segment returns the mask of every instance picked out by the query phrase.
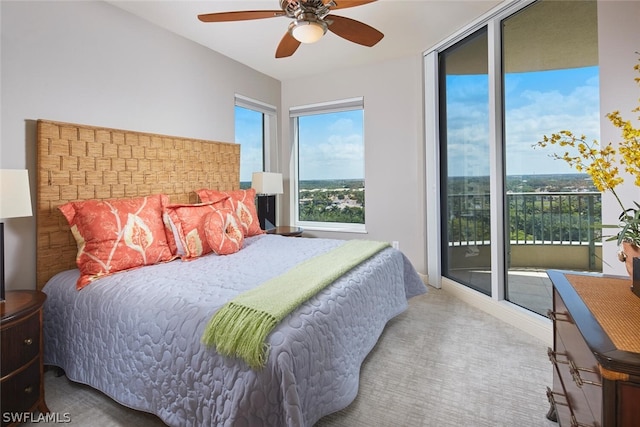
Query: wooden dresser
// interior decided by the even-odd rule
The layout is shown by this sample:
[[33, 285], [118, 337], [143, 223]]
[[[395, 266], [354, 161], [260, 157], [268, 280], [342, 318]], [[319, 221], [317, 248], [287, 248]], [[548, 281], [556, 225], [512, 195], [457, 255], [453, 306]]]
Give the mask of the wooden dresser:
[[625, 427], [640, 426], [640, 299], [630, 290], [631, 280], [627, 277], [584, 274], [566, 271], [550, 270], [548, 274], [553, 284], [553, 310], [548, 313], [554, 324], [554, 348], [547, 351], [553, 366], [553, 389], [548, 389], [547, 394], [551, 406], [548, 417], [557, 420], [562, 427]]
[[29, 419], [23, 415], [37, 409], [42, 413], [49, 413], [44, 399], [42, 319], [42, 306], [46, 298], [45, 294], [39, 291], [6, 291], [6, 301], [0, 303], [1, 379], [1, 392], [2, 426], [13, 425]]

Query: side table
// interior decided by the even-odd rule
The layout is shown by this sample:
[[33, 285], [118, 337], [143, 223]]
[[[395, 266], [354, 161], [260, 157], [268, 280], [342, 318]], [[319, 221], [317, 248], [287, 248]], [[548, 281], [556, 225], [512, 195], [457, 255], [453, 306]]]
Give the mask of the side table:
[[44, 398], [43, 342], [42, 327], [42, 306], [47, 297], [43, 292], [35, 290], [21, 290], [17, 291], [7, 291], [5, 301], [0, 303], [0, 339], [2, 363], [0, 369], [2, 420], [2, 426], [12, 426], [20, 423], [13, 421], [20, 419], [21, 414], [38, 410], [42, 413], [50, 413]]
[[278, 226], [273, 229], [267, 230], [267, 234], [273, 234], [290, 237], [297, 237], [301, 236], [304, 231], [305, 230], [299, 227], [283, 226]]

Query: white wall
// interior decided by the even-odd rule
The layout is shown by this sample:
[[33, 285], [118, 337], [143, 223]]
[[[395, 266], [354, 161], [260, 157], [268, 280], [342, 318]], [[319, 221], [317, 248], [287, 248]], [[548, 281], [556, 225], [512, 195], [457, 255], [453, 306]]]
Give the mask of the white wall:
[[[286, 116], [289, 107], [352, 97], [365, 96], [365, 135], [366, 213], [367, 238], [399, 241], [401, 249], [410, 259], [419, 272], [426, 273], [426, 215], [440, 215], [425, 209], [423, 125], [422, 80], [421, 58], [404, 58], [361, 69], [343, 70], [332, 78], [322, 75], [317, 79], [324, 84], [310, 84], [311, 78], [283, 82], [282, 93], [283, 165], [292, 162], [289, 122]], [[633, 79], [638, 74], [632, 69], [638, 59], [640, 32], [640, 1], [622, 1], [607, 0], [598, 2], [598, 9], [601, 113], [602, 117], [601, 126], [602, 142], [617, 141], [620, 134], [603, 115], [618, 108], [626, 119], [635, 119], [639, 115], [630, 111], [638, 105], [640, 91]], [[624, 265], [617, 260], [617, 249], [615, 243], [606, 243], [604, 258], [604, 272], [625, 275]], [[618, 191], [628, 206], [633, 200], [640, 202], [640, 189], [630, 177]], [[606, 207], [603, 213], [605, 223], [616, 223], [619, 210], [613, 198], [605, 198]], [[359, 234], [314, 232], [318, 237], [361, 238]], [[284, 206], [284, 211], [289, 212], [289, 206]]]
[[[618, 109], [624, 120], [632, 120], [636, 128], [640, 126], [639, 113], [630, 111], [640, 105], [640, 86], [633, 80], [640, 75], [633, 68], [640, 59], [640, 1], [598, 1], [598, 37], [600, 70], [601, 124], [601, 139], [604, 144], [611, 142], [617, 145], [621, 135], [620, 130], [612, 125], [604, 115]], [[618, 262], [616, 242], [606, 242], [603, 248], [603, 271], [610, 274], [627, 275], [624, 263]], [[627, 208], [633, 207], [632, 201], [640, 202], [640, 187], [636, 186], [632, 177], [626, 175], [622, 186], [615, 189]], [[612, 195], [608, 193], [604, 196], [603, 224], [616, 224], [621, 210]], [[608, 233], [616, 230], [604, 230]]]
[[[234, 94], [238, 93], [280, 107], [280, 82], [187, 40], [152, 25], [122, 10], [103, 2], [19, 1], [4, 1], [0, 2], [1, 28], [1, 116], [0, 169], [29, 169], [32, 188], [32, 201], [35, 209], [35, 120], [44, 119], [220, 141], [234, 141]], [[7, 289], [35, 289], [35, 218], [5, 219], [5, 257]]]
[[[401, 249], [421, 273], [426, 273], [426, 216], [440, 213], [425, 211], [422, 62], [422, 55], [385, 62], [372, 67], [345, 70], [330, 76], [318, 76], [319, 85], [308, 78], [281, 83], [202, 47], [158, 28], [111, 5], [99, 2], [27, 2], [2, 0], [0, 4], [1, 26], [1, 115], [0, 168], [30, 169], [32, 192], [35, 186], [35, 129], [32, 121], [39, 118], [207, 139], [230, 141], [234, 139], [233, 98], [235, 92], [278, 106], [281, 113], [282, 165], [290, 164], [291, 149], [287, 111], [292, 106], [363, 96], [365, 101], [365, 170], [367, 182], [367, 235], [340, 233], [314, 233], [320, 237], [362, 238], [399, 241]], [[628, 113], [637, 103], [639, 90], [632, 82], [640, 37], [640, 1], [600, 1], [599, 6], [599, 33], [602, 114], [619, 108], [627, 118], [636, 117]], [[6, 273], [8, 289], [35, 288], [35, 218], [6, 219]], [[639, 189], [629, 180], [622, 192], [626, 200], [640, 200]], [[620, 274], [624, 274], [623, 266], [616, 260], [614, 244], [605, 255], [605, 260]], [[603, 141], [617, 140], [617, 131], [604, 119], [602, 125]], [[605, 212], [605, 222], [613, 222], [619, 214], [615, 209]]]
[[[317, 77], [318, 85], [310, 78], [282, 82], [282, 124], [283, 134], [282, 145], [283, 165], [290, 165], [293, 160], [288, 111], [290, 107], [364, 96], [364, 115], [366, 210], [365, 215], [367, 234], [336, 232], [311, 232], [306, 234], [322, 237], [347, 239], [360, 238], [388, 241], [398, 241], [401, 249], [419, 272], [426, 273], [424, 186], [424, 165], [422, 55], [377, 63], [374, 67], [355, 68]], [[288, 212], [290, 208], [285, 202], [282, 211]]]

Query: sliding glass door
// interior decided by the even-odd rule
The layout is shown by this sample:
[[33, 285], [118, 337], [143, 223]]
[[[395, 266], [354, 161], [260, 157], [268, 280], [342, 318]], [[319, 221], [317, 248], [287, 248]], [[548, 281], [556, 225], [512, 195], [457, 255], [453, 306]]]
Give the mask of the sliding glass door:
[[489, 206], [489, 97], [487, 50], [487, 29], [483, 28], [441, 53], [439, 60], [441, 161], [441, 177], [442, 235], [447, 237], [442, 239], [443, 275], [491, 296], [490, 274], [491, 270], [491, 226]]
[[[533, 145], [546, 135], [566, 129], [585, 134], [588, 140], [599, 139], [599, 77], [597, 61], [597, 14], [595, 2], [562, 2], [545, 0], [534, 3], [501, 22], [504, 101], [504, 154], [506, 175], [504, 184], [507, 258], [506, 299], [540, 314], [545, 314], [551, 307], [552, 289], [545, 272], [548, 267], [601, 272], [601, 263], [595, 249], [600, 250], [600, 233], [595, 226], [600, 220], [600, 195], [586, 174], [578, 174], [564, 162], [550, 158], [551, 150], [532, 149]], [[553, 34], [540, 34], [539, 21], [553, 29]]]
[[491, 18], [468, 35], [452, 41], [437, 52], [439, 162], [441, 275], [497, 299], [505, 299], [542, 315], [551, 307], [551, 287], [545, 272], [551, 268], [591, 271], [601, 271], [601, 236], [597, 228], [601, 215], [600, 196], [586, 174], [577, 174], [563, 162], [554, 160], [550, 151], [533, 148], [544, 136], [565, 129], [586, 135], [588, 140], [599, 139], [599, 83], [597, 41], [597, 10], [595, 1], [560, 2], [551, 0], [541, 0]]

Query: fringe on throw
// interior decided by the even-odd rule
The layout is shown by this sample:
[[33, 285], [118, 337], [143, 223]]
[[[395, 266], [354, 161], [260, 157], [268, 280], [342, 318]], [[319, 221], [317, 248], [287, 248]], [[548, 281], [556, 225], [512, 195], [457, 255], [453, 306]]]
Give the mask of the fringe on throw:
[[230, 302], [224, 306], [212, 317], [203, 334], [202, 342], [208, 345], [215, 345], [217, 352], [225, 356], [239, 357], [245, 360], [248, 365], [255, 369], [263, 367], [266, 361], [269, 349], [266, 343], [266, 338], [276, 325], [278, 320], [266, 312], [261, 312], [255, 309]]

